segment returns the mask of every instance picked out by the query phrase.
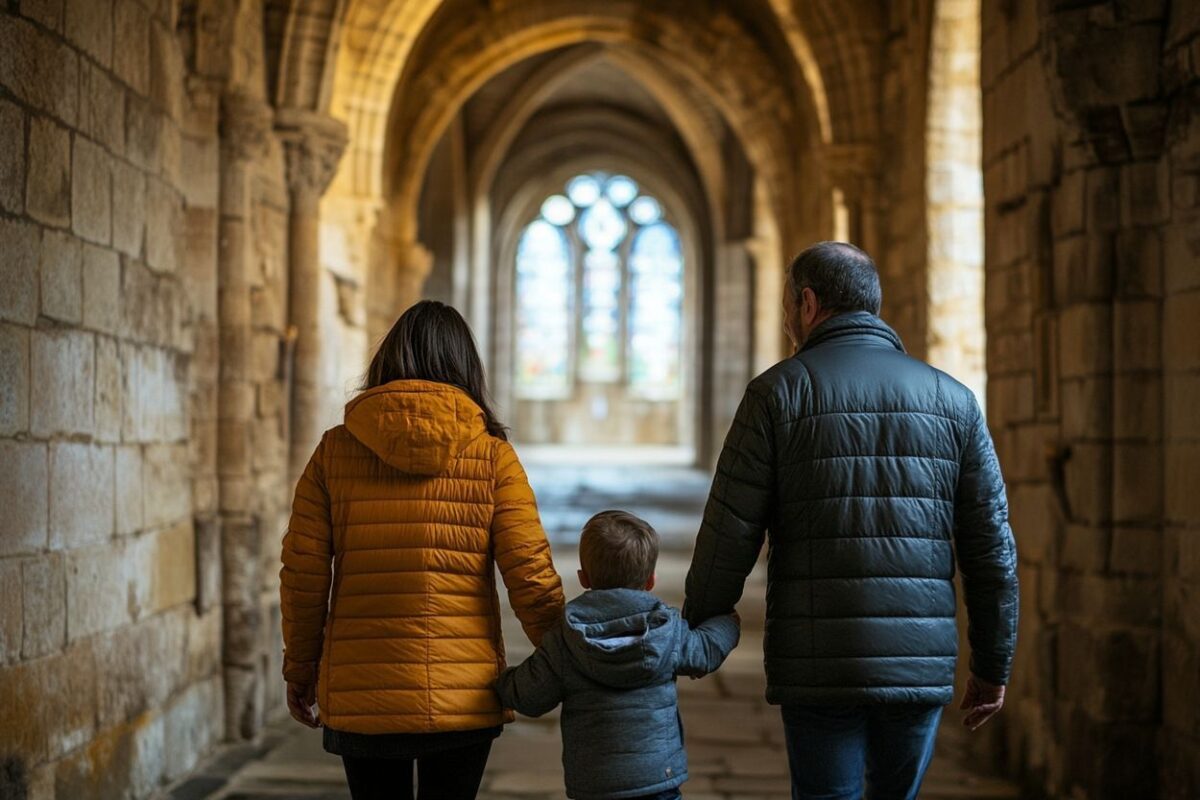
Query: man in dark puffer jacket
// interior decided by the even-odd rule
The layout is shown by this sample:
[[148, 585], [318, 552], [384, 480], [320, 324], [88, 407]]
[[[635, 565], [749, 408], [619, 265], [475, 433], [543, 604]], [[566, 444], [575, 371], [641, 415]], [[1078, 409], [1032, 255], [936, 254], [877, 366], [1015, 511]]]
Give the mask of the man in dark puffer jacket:
[[964, 723], [974, 730], [1001, 708], [1014, 652], [1018, 607], [1016, 561], [1003, 480], [988, 429], [972, 392], [949, 376], [905, 354], [898, 336], [878, 316], [882, 296], [875, 266], [868, 255], [850, 244], [826, 242], [807, 248], [790, 266], [785, 306], [787, 330], [800, 351], [750, 383], [723, 448], [687, 581], [684, 613], [693, 625], [734, 608], [769, 530], [765, 657], [768, 701], [782, 706], [795, 797], [861, 798], [865, 771], [869, 797], [915, 798], [930, 758], [942, 707], [952, 700], [957, 648], [954, 587], [955, 555], [962, 573], [969, 624], [972, 674], [963, 701]]

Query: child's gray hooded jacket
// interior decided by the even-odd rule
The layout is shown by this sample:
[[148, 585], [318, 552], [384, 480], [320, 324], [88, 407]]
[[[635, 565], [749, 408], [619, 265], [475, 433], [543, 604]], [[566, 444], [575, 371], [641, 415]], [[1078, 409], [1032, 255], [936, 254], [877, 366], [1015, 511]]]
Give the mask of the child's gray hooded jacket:
[[691, 631], [678, 612], [649, 592], [626, 589], [592, 590], [567, 604], [561, 624], [547, 632], [539, 649], [521, 665], [504, 671], [496, 687], [504, 705], [528, 716], [541, 716], [562, 703], [563, 760], [567, 795], [578, 800], [604, 800], [654, 794], [679, 786], [687, 779], [687, 763], [675, 684], [676, 675], [699, 676], [716, 670], [739, 640], [739, 627], [731, 616], [714, 617]]

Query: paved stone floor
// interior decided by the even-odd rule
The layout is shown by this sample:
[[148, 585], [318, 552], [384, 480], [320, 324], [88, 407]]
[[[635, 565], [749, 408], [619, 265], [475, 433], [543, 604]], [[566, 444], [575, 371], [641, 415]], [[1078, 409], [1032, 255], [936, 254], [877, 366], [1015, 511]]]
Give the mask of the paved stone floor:
[[[765, 703], [761, 656], [765, 577], [759, 569], [752, 575], [739, 610], [745, 623], [741, 643], [718, 673], [698, 681], [681, 680], [679, 686], [690, 764], [691, 780], [683, 787], [687, 800], [748, 800], [789, 797], [787, 766], [778, 711]], [[668, 546], [658, 565], [660, 596], [679, 605], [689, 554], [683, 545], [693, 535], [708, 483], [707, 476], [677, 467], [601, 468], [590, 470], [560, 465], [532, 465], [529, 470], [555, 545], [555, 557], [570, 597], [577, 593], [574, 533], [591, 512], [605, 507], [625, 507], [643, 515], [661, 530]], [[262, 746], [244, 752], [242, 765], [228, 771], [228, 780], [217, 791], [178, 792], [177, 797], [248, 800], [285, 797], [300, 800], [348, 799], [339, 760], [321, 751], [320, 735], [287, 720], [274, 726]], [[520, 718], [494, 745], [480, 798], [486, 800], [550, 800], [564, 797], [556, 713], [537, 719]], [[922, 798], [999, 800], [1020, 797], [1015, 786], [977, 773], [966, 764], [963, 730], [956, 711], [948, 710], [934, 761], [922, 793]], [[510, 663], [516, 663], [531, 651], [510, 611], [505, 611], [505, 631]]]

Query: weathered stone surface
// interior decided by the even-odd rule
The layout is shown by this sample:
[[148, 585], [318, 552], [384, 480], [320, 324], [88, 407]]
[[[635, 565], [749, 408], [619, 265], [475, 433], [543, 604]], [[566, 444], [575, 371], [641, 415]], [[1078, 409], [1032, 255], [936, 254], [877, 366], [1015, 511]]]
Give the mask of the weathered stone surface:
[[40, 23], [51, 30], [60, 31], [62, 27], [63, 5], [64, 0], [20, 0], [19, 9], [21, 14]]
[[57, 553], [50, 553], [43, 556], [25, 561], [22, 567], [24, 636], [21, 649], [22, 657], [28, 659], [42, 656], [62, 650], [66, 642], [66, 582], [63, 556]]
[[181, 196], [162, 181], [152, 178], [147, 181], [146, 190], [146, 262], [153, 269], [160, 272], [175, 272], [178, 264], [178, 249], [182, 223]]
[[145, 187], [145, 177], [140, 170], [121, 161], [114, 161], [112, 170], [113, 194], [114, 201], [112, 216], [112, 246], [124, 254], [136, 258], [141, 257], [144, 237], [146, 200]]
[[136, 166], [147, 172], [153, 173], [157, 172], [160, 153], [160, 137], [161, 129], [159, 117], [143, 98], [127, 94], [125, 106], [126, 156]]
[[30, 356], [30, 336], [27, 328], [0, 323], [0, 435], [10, 435], [27, 431], [29, 424]]
[[25, 184], [25, 150], [24, 115], [20, 107], [0, 99], [0, 209], [17, 215], [22, 212], [24, 203], [23, 192]]
[[38, 314], [38, 265], [40, 249], [40, 236], [36, 226], [0, 218], [0, 251], [5, 255], [0, 260], [0, 283], [6, 290], [0, 293], [0, 318], [32, 325]]
[[66, 330], [35, 330], [32, 335], [31, 431], [38, 436], [50, 436], [56, 434], [91, 434], [94, 422], [93, 399], [95, 365], [94, 360], [94, 337], [89, 333]]
[[50, 508], [51, 546], [57, 549], [75, 548], [108, 539], [114, 531], [114, 452], [111, 446], [70, 442], [55, 442], [50, 446]]
[[121, 403], [122, 371], [117, 341], [108, 337], [101, 336], [96, 338], [96, 376], [95, 411], [95, 426], [94, 439], [107, 442], [120, 441], [122, 420]]
[[121, 276], [119, 255], [108, 249], [85, 243], [82, 253], [83, 325], [103, 333], [117, 333], [120, 325], [120, 309], [121, 301], [120, 290]]
[[186, 445], [150, 445], [145, 448], [143, 474], [144, 519], [146, 527], [157, 527], [176, 523], [190, 513], [190, 487], [187, 470]]
[[66, 0], [65, 27], [66, 36], [103, 66], [108, 67], [112, 64], [113, 41], [112, 10], [112, 0]]
[[82, 318], [83, 289], [82, 278], [82, 257], [80, 244], [76, 238], [68, 233], [47, 230], [43, 232], [39, 264], [41, 314], [61, 321], [79, 324]]
[[22, 643], [23, 589], [21, 577], [22, 563], [16, 559], [2, 559], [0, 563], [0, 666], [19, 659]]
[[1164, 304], [1164, 323], [1162, 328], [1164, 365], [1170, 369], [1181, 370], [1200, 370], [1200, 291], [1191, 291], [1175, 294], [1167, 298]]
[[154, 538], [152, 570], [153, 580], [149, 606], [151, 613], [192, 602], [196, 593], [195, 543], [193, 526], [190, 517], [184, 521], [158, 533]]
[[40, 31], [33, 25], [12, 15], [0, 15], [0, 83], [25, 102], [56, 117], [69, 125], [75, 123], [78, 105], [78, 58], [74, 50], [54, 37]]
[[151, 96], [156, 106], [171, 118], [177, 120], [182, 117], [185, 85], [185, 70], [182, 57], [174, 31], [155, 21], [150, 24], [150, 41], [149, 54], [150, 58]]
[[35, 219], [49, 225], [64, 227], [70, 223], [71, 203], [71, 157], [69, 132], [45, 117], [35, 117], [30, 121], [25, 206], [28, 214]]
[[111, 217], [112, 195], [110, 166], [111, 158], [100, 146], [80, 136], [76, 136], [72, 169], [71, 200], [72, 229], [81, 237], [87, 240], [106, 245], [111, 242]]
[[167, 780], [176, 779], [195, 767], [199, 754], [207, 752], [223, 733], [223, 721], [220, 716], [221, 706], [221, 689], [219, 680], [212, 678], [191, 686], [174, 699], [164, 713], [164, 750], [166, 758], [164, 772]]
[[0, 440], [0, 463], [5, 466], [0, 471], [0, 497], [5, 498], [6, 512], [0, 516], [0, 556], [33, 552], [47, 547], [49, 514], [47, 488], [49, 478], [47, 445], [40, 442]]
[[115, 37], [119, 45], [113, 52], [113, 72], [138, 94], [145, 95], [149, 93], [150, 80], [149, 43], [149, 14], [138, 0], [117, 0], [114, 6], [114, 25]]
[[66, 555], [67, 573], [67, 635], [71, 642], [99, 632], [110, 630], [130, 623], [132, 610], [131, 595], [135, 596], [135, 582], [142, 579], [136, 572], [141, 563], [129, 558], [128, 547], [105, 543], [90, 548], [70, 550]]
[[1200, 491], [1197, 491], [1194, 477], [1200, 473], [1200, 442], [1192, 441], [1169, 441], [1165, 447], [1165, 511], [1167, 519], [1186, 524], [1200, 519]]
[[[85, 60], [82, 64], [80, 90], [80, 131], [106, 147], [119, 156], [124, 150], [125, 139], [124, 118], [124, 90], [100, 68]], [[125, 49], [118, 47], [117, 54]]]
[[115, 457], [115, 499], [116, 531], [117, 535], [126, 535], [143, 529], [142, 451], [140, 446], [123, 445], [116, 448]]
[[6, 670], [0, 684], [0, 716], [9, 720], [21, 720], [22, 724], [0, 726], [0, 752], [21, 754], [32, 764], [56, 758], [89, 742], [95, 731], [96, 705], [96, 670], [90, 642], [81, 642], [59, 654], [14, 665]]

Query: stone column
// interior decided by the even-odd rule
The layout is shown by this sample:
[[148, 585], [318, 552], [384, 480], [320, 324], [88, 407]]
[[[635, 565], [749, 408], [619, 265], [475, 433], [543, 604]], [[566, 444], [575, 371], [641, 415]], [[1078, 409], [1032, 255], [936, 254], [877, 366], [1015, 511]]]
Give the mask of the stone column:
[[261, 583], [259, 522], [252, 510], [253, 480], [250, 455], [255, 396], [249, 373], [251, 341], [251, 314], [248, 229], [251, 206], [251, 179], [255, 162], [267, 154], [271, 129], [271, 113], [265, 103], [240, 93], [227, 94], [221, 99], [218, 273], [218, 319], [220, 351], [218, 398], [218, 475], [221, 536], [223, 627], [223, 660], [227, 739], [253, 738], [262, 727], [262, 687], [260, 671], [263, 627], [258, 599]]
[[321, 197], [331, 181], [348, 139], [344, 124], [328, 116], [286, 108], [276, 114], [276, 127], [284, 144], [290, 197], [289, 234], [289, 323], [296, 337], [292, 377], [289, 462], [289, 485], [297, 481], [325, 427], [322, 339], [320, 312], [323, 276], [319, 248], [319, 206]]

